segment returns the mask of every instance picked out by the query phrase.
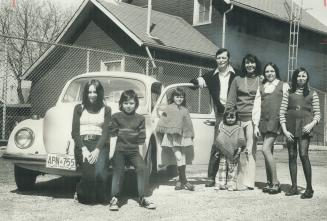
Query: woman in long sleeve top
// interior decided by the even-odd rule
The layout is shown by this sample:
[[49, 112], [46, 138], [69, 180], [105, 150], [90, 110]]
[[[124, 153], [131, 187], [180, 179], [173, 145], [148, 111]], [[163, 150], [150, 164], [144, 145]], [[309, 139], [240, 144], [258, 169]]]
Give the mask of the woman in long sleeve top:
[[108, 128], [111, 115], [111, 109], [103, 104], [104, 91], [101, 83], [97, 80], [91, 80], [85, 85], [83, 94], [82, 103], [75, 106], [72, 125], [72, 137], [75, 143], [75, 157], [78, 168], [81, 172], [81, 178], [76, 188], [78, 202], [85, 204], [99, 202], [103, 203], [107, 198], [106, 193], [108, 193], [108, 169], [109, 157], [108, 132]]
[[260, 64], [256, 56], [249, 54], [243, 58], [242, 65], [242, 75], [236, 76], [231, 85], [227, 101], [226, 108], [236, 108], [238, 112], [242, 127], [245, 129], [246, 143], [246, 150], [247, 156], [245, 161], [241, 161], [239, 165], [240, 169], [238, 175], [238, 189], [247, 190], [253, 190], [255, 181], [255, 171], [256, 163], [255, 165], [256, 151], [256, 139], [254, 135], [254, 129], [252, 119], [253, 104], [260, 82], [258, 75], [260, 74]]
[[286, 194], [287, 196], [298, 195], [297, 182], [297, 146], [299, 146], [300, 157], [302, 164], [307, 185], [305, 192], [301, 195], [301, 199], [312, 198], [314, 192], [312, 186], [312, 174], [311, 165], [308, 154], [309, 145], [313, 127], [320, 121], [320, 113], [319, 98], [316, 92], [308, 87], [309, 75], [305, 68], [302, 67], [295, 70], [292, 76], [291, 88], [288, 93], [284, 94], [281, 105], [280, 112], [280, 121], [283, 132], [287, 139], [287, 144], [289, 156], [289, 164], [292, 186]]
[[276, 165], [273, 156], [273, 146], [278, 134], [280, 134], [279, 112], [282, 98], [283, 94], [287, 93], [289, 86], [288, 84], [281, 81], [279, 74], [279, 70], [276, 64], [272, 63], [265, 64], [263, 71], [263, 77], [264, 75], [263, 84], [259, 88], [254, 102], [253, 115], [254, 127], [254, 131], [257, 138], [262, 135], [263, 139], [263, 144], [262, 148], [265, 161], [267, 180], [267, 185], [263, 188], [263, 192], [267, 192], [271, 194], [275, 194], [281, 192], [280, 184], [277, 177]]

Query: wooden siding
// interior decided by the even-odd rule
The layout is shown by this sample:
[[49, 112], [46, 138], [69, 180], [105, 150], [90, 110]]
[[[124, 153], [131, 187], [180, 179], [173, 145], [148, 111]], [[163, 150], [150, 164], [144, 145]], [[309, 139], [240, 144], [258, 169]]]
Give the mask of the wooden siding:
[[[181, 17], [191, 24], [193, 23], [194, 0], [152, 0], [152, 9], [158, 11], [169, 14]], [[148, 0], [132, 0], [131, 4], [143, 7], [148, 5]]]

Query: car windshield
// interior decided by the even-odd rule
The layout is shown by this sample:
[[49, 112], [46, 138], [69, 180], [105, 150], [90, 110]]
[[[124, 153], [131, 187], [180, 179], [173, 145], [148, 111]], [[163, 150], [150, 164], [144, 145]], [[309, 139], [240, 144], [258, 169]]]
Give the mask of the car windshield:
[[[143, 82], [133, 79], [122, 78], [116, 77], [96, 77], [96, 79], [100, 81], [104, 89], [104, 95], [105, 103], [109, 104], [110, 103], [118, 103], [121, 95], [123, 91], [131, 89], [135, 91], [139, 98], [139, 105], [144, 107], [146, 99], [145, 96], [146, 95], [145, 91], [145, 86]], [[69, 86], [66, 91], [63, 98], [62, 102], [65, 103], [77, 102], [81, 102], [82, 98], [83, 90], [86, 83], [95, 77], [89, 77], [87, 78], [82, 78], [74, 80]]]

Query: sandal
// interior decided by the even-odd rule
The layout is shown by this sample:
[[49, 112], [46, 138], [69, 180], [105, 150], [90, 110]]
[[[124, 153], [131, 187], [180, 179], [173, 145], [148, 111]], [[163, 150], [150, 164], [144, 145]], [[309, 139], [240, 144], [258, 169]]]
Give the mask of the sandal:
[[278, 184], [273, 184], [271, 188], [269, 190], [269, 194], [276, 194], [281, 192], [281, 188], [280, 183], [276, 183]]

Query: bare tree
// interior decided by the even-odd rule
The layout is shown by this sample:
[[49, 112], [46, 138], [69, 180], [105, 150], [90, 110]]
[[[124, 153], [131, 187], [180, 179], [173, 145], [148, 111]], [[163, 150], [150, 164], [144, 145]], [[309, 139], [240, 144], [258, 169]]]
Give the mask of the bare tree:
[[59, 6], [54, 4], [51, 0], [42, 1], [34, 0], [18, 0], [14, 6], [10, 4], [9, 0], [0, 0], [0, 28], [1, 34], [8, 36], [18, 37], [22, 39], [6, 38], [7, 48], [7, 59], [10, 69], [17, 82], [17, 95], [20, 103], [25, 103], [21, 86], [22, 80], [21, 78], [23, 74], [49, 46], [48, 44], [34, 42], [28, 40], [32, 39], [41, 41], [52, 42], [56, 39], [72, 14], [73, 14], [72, 9], [64, 9]]

